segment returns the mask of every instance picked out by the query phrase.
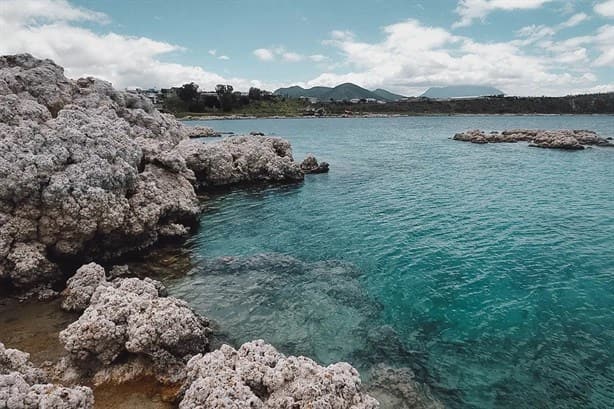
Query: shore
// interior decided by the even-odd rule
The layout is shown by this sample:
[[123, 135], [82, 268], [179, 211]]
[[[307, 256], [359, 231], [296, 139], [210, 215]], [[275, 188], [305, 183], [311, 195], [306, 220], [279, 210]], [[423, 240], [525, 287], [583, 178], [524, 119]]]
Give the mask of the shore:
[[[14, 88], [8, 88], [0, 130], [3, 147], [0, 173], [0, 282], [3, 292], [3, 336], [0, 340], [0, 397], [11, 402], [34, 402], [37, 406], [63, 409], [115, 407], [120, 403], [135, 407], [223, 408], [230, 402], [239, 407], [330, 407], [342, 409], [374, 409], [379, 406], [351, 364], [341, 362], [324, 367], [306, 357], [286, 356], [260, 339], [234, 346], [214, 344], [215, 325], [185, 302], [169, 295], [163, 282], [156, 280], [146, 262], [138, 273], [122, 262], [164, 242], [179, 243], [197, 228], [204, 192], [226, 186], [304, 183], [305, 174], [328, 172], [328, 164], [310, 155], [302, 163], [294, 160], [290, 144], [282, 138], [259, 136], [236, 136], [209, 145], [189, 139], [190, 131], [171, 116], [159, 113], [146, 98], [114, 90], [109, 83], [92, 78], [69, 80], [55, 63], [25, 54], [0, 57], [0, 79]], [[394, 382], [415, 396], [413, 380], [383, 368], [378, 379], [401, 377]], [[385, 397], [391, 393], [383, 380], [372, 393]], [[430, 407], [440, 407], [439, 403], [428, 396], [420, 397]]]

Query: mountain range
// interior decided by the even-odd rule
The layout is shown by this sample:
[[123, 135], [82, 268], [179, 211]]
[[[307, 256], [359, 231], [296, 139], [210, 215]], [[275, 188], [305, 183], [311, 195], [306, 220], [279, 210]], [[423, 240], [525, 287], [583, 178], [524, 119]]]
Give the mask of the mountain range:
[[[298, 98], [302, 97], [317, 98], [322, 101], [336, 100], [334, 101], [357, 99], [374, 99], [388, 102], [397, 101], [406, 97], [402, 95], [396, 94], [380, 88], [372, 91], [351, 83], [345, 83], [334, 87], [327, 87], [319, 86], [306, 89], [299, 86], [295, 86], [277, 89], [274, 94], [290, 98]], [[440, 99], [504, 95], [503, 91], [490, 86], [470, 85], [455, 85], [457, 86], [435, 87], [431, 87], [420, 96], [435, 99]]]
[[383, 89], [379, 89], [371, 91], [351, 83], [344, 83], [333, 88], [329, 87], [315, 87], [306, 89], [299, 86], [295, 86], [277, 89], [274, 94], [290, 98], [297, 98], [302, 97], [317, 98], [323, 101], [334, 100], [369, 99], [383, 100], [389, 102], [401, 99], [406, 97], [401, 95], [395, 94]]

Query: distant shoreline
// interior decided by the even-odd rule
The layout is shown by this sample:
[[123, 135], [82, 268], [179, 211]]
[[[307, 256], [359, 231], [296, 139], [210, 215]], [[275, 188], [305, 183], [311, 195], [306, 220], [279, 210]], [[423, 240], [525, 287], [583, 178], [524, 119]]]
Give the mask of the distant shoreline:
[[600, 113], [581, 113], [577, 114], [573, 113], [554, 113], [550, 114], [540, 113], [515, 113], [493, 114], [484, 113], [476, 114], [457, 113], [453, 114], [433, 113], [428, 114], [415, 113], [411, 114], [374, 114], [352, 115], [335, 115], [313, 116], [304, 116], [300, 115], [288, 116], [273, 115], [267, 116], [233, 115], [189, 115], [182, 117], [176, 117], [177, 120], [186, 122], [197, 121], [234, 120], [276, 119], [307, 119], [311, 120], [336, 118], [341, 119], [359, 119], [382, 118], [422, 117], [515, 117], [542, 116], [546, 117], [557, 116], [594, 116], [598, 117], [605, 116], [614, 116], [614, 114]]

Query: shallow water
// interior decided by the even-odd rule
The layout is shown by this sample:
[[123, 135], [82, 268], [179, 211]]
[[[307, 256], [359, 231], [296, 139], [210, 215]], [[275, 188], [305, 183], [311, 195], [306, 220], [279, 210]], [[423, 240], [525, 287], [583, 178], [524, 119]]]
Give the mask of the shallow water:
[[186, 277], [171, 280], [171, 293], [184, 298], [218, 323], [234, 344], [262, 337], [285, 352], [305, 354], [325, 364], [345, 359], [364, 371], [377, 362], [410, 367], [448, 407], [511, 408], [614, 408], [614, 149], [594, 148], [579, 152], [533, 149], [524, 144], [476, 145], [449, 140], [455, 132], [470, 129], [501, 130], [511, 128], [569, 128], [597, 130], [604, 136], [614, 136], [614, 117], [591, 116], [478, 117], [270, 120], [196, 122], [221, 130], [239, 133], [257, 130], [286, 137], [292, 142], [297, 160], [310, 152], [332, 164], [330, 174], [309, 176], [302, 185], [239, 190], [210, 198], [199, 233], [187, 243], [193, 266]]

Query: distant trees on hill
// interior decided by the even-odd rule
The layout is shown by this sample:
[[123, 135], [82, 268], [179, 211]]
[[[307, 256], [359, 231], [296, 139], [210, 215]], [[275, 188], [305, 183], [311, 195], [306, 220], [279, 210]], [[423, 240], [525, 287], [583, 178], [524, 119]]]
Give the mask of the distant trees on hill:
[[280, 99], [268, 91], [253, 87], [246, 93], [235, 91], [233, 85], [223, 84], [219, 84], [215, 87], [215, 91], [200, 91], [199, 86], [193, 82], [184, 84], [184, 86], [163, 90], [162, 104], [164, 109], [171, 112], [192, 112], [197, 113], [223, 111], [224, 112], [231, 112], [247, 105], [254, 101], [270, 101]]

